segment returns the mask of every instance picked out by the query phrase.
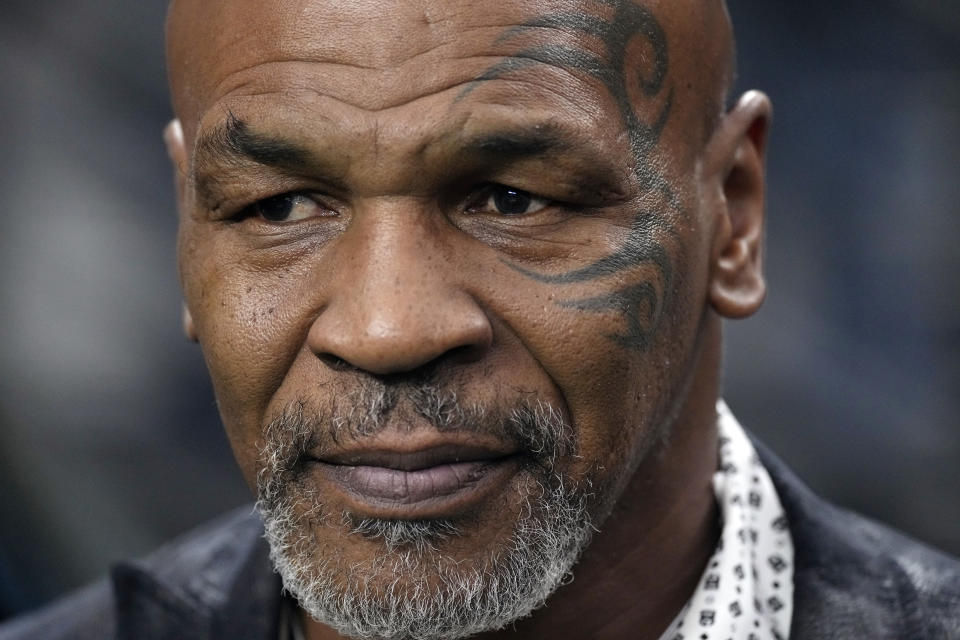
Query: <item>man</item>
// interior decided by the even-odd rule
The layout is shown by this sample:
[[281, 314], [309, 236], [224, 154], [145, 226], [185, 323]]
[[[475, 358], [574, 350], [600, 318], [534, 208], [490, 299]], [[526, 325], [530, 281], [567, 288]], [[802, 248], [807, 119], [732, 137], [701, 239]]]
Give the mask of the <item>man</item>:
[[244, 476], [257, 495], [259, 516], [240, 513], [138, 562], [120, 565], [106, 582], [9, 629], [0, 637], [245, 638], [939, 638], [960, 636], [960, 569], [956, 562], [819, 501], [743, 431], [720, 400], [721, 319], [748, 316], [762, 304], [763, 153], [771, 105], [754, 91], [725, 107], [732, 74], [732, 32], [721, 2], [367, 2], [178, 0], [169, 11], [168, 58], [176, 119], [165, 136], [176, 169], [180, 211], [179, 264], [185, 298], [184, 329], [203, 349], [227, 433]]

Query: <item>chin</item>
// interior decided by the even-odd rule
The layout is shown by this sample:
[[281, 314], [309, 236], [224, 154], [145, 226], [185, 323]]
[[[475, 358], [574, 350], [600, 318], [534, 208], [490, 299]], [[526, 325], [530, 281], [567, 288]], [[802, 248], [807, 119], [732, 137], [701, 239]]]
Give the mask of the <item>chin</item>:
[[[478, 513], [474, 516], [410, 520], [369, 517], [325, 506], [315, 498], [320, 492], [302, 482], [264, 482], [260, 487], [258, 504], [264, 523], [273, 562], [287, 590], [313, 619], [351, 638], [366, 638], [435, 640], [461, 638], [504, 627], [536, 610], [571, 574], [572, 569], [594, 530], [587, 506], [588, 487], [572, 487], [556, 474], [514, 483], [517, 494], [511, 520], [496, 508], [496, 519]], [[484, 525], [496, 521], [496, 529]]]

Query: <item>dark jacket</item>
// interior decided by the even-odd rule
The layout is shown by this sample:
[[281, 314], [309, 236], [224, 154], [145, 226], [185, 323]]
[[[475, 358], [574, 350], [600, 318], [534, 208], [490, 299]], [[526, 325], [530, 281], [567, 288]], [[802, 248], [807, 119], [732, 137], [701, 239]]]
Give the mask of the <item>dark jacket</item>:
[[[226, 639], [276, 640], [281, 589], [279, 579], [271, 569], [259, 519], [246, 508], [159, 550], [144, 561], [125, 563], [113, 569], [109, 581], [103, 580], [58, 603], [0, 629], [0, 639], [77, 640], [115, 638], [126, 640], [179, 639]], [[757, 448], [775, 484], [788, 517], [795, 546], [795, 600], [791, 640], [868, 638], [872, 640], [933, 640], [960, 639], [960, 563], [880, 525], [824, 502], [807, 489], [779, 460], [758, 443]]]

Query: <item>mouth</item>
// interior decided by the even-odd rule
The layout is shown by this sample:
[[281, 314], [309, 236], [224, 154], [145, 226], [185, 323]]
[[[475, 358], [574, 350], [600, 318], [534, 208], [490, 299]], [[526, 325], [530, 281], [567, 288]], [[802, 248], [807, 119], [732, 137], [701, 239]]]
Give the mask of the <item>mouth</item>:
[[390, 519], [415, 519], [448, 518], [463, 512], [490, 497], [521, 469], [521, 453], [501, 448], [467, 443], [438, 443], [414, 448], [392, 447], [347, 450], [311, 459], [319, 480], [341, 495], [351, 512], [361, 516]]

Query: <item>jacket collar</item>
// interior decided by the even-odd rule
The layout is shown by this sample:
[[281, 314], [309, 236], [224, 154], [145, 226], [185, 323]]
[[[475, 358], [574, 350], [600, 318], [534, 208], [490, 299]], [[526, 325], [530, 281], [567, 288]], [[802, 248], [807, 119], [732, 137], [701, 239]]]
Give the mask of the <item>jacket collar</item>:
[[282, 588], [279, 578], [272, 569], [260, 519], [246, 507], [192, 534], [185, 540], [168, 545], [144, 560], [120, 564], [111, 571], [118, 616], [118, 638], [125, 640], [176, 637], [186, 640], [247, 638], [268, 640], [276, 637]]
[[795, 545], [794, 610], [790, 638], [832, 638], [863, 637], [878, 638], [923, 637], [911, 633], [910, 617], [915, 614], [904, 606], [905, 594], [915, 592], [908, 577], [898, 563], [890, 547], [891, 533], [880, 525], [834, 506], [819, 498], [796, 477], [792, 471], [757, 439], [753, 438], [754, 444], [773, 481], [784, 508]]

